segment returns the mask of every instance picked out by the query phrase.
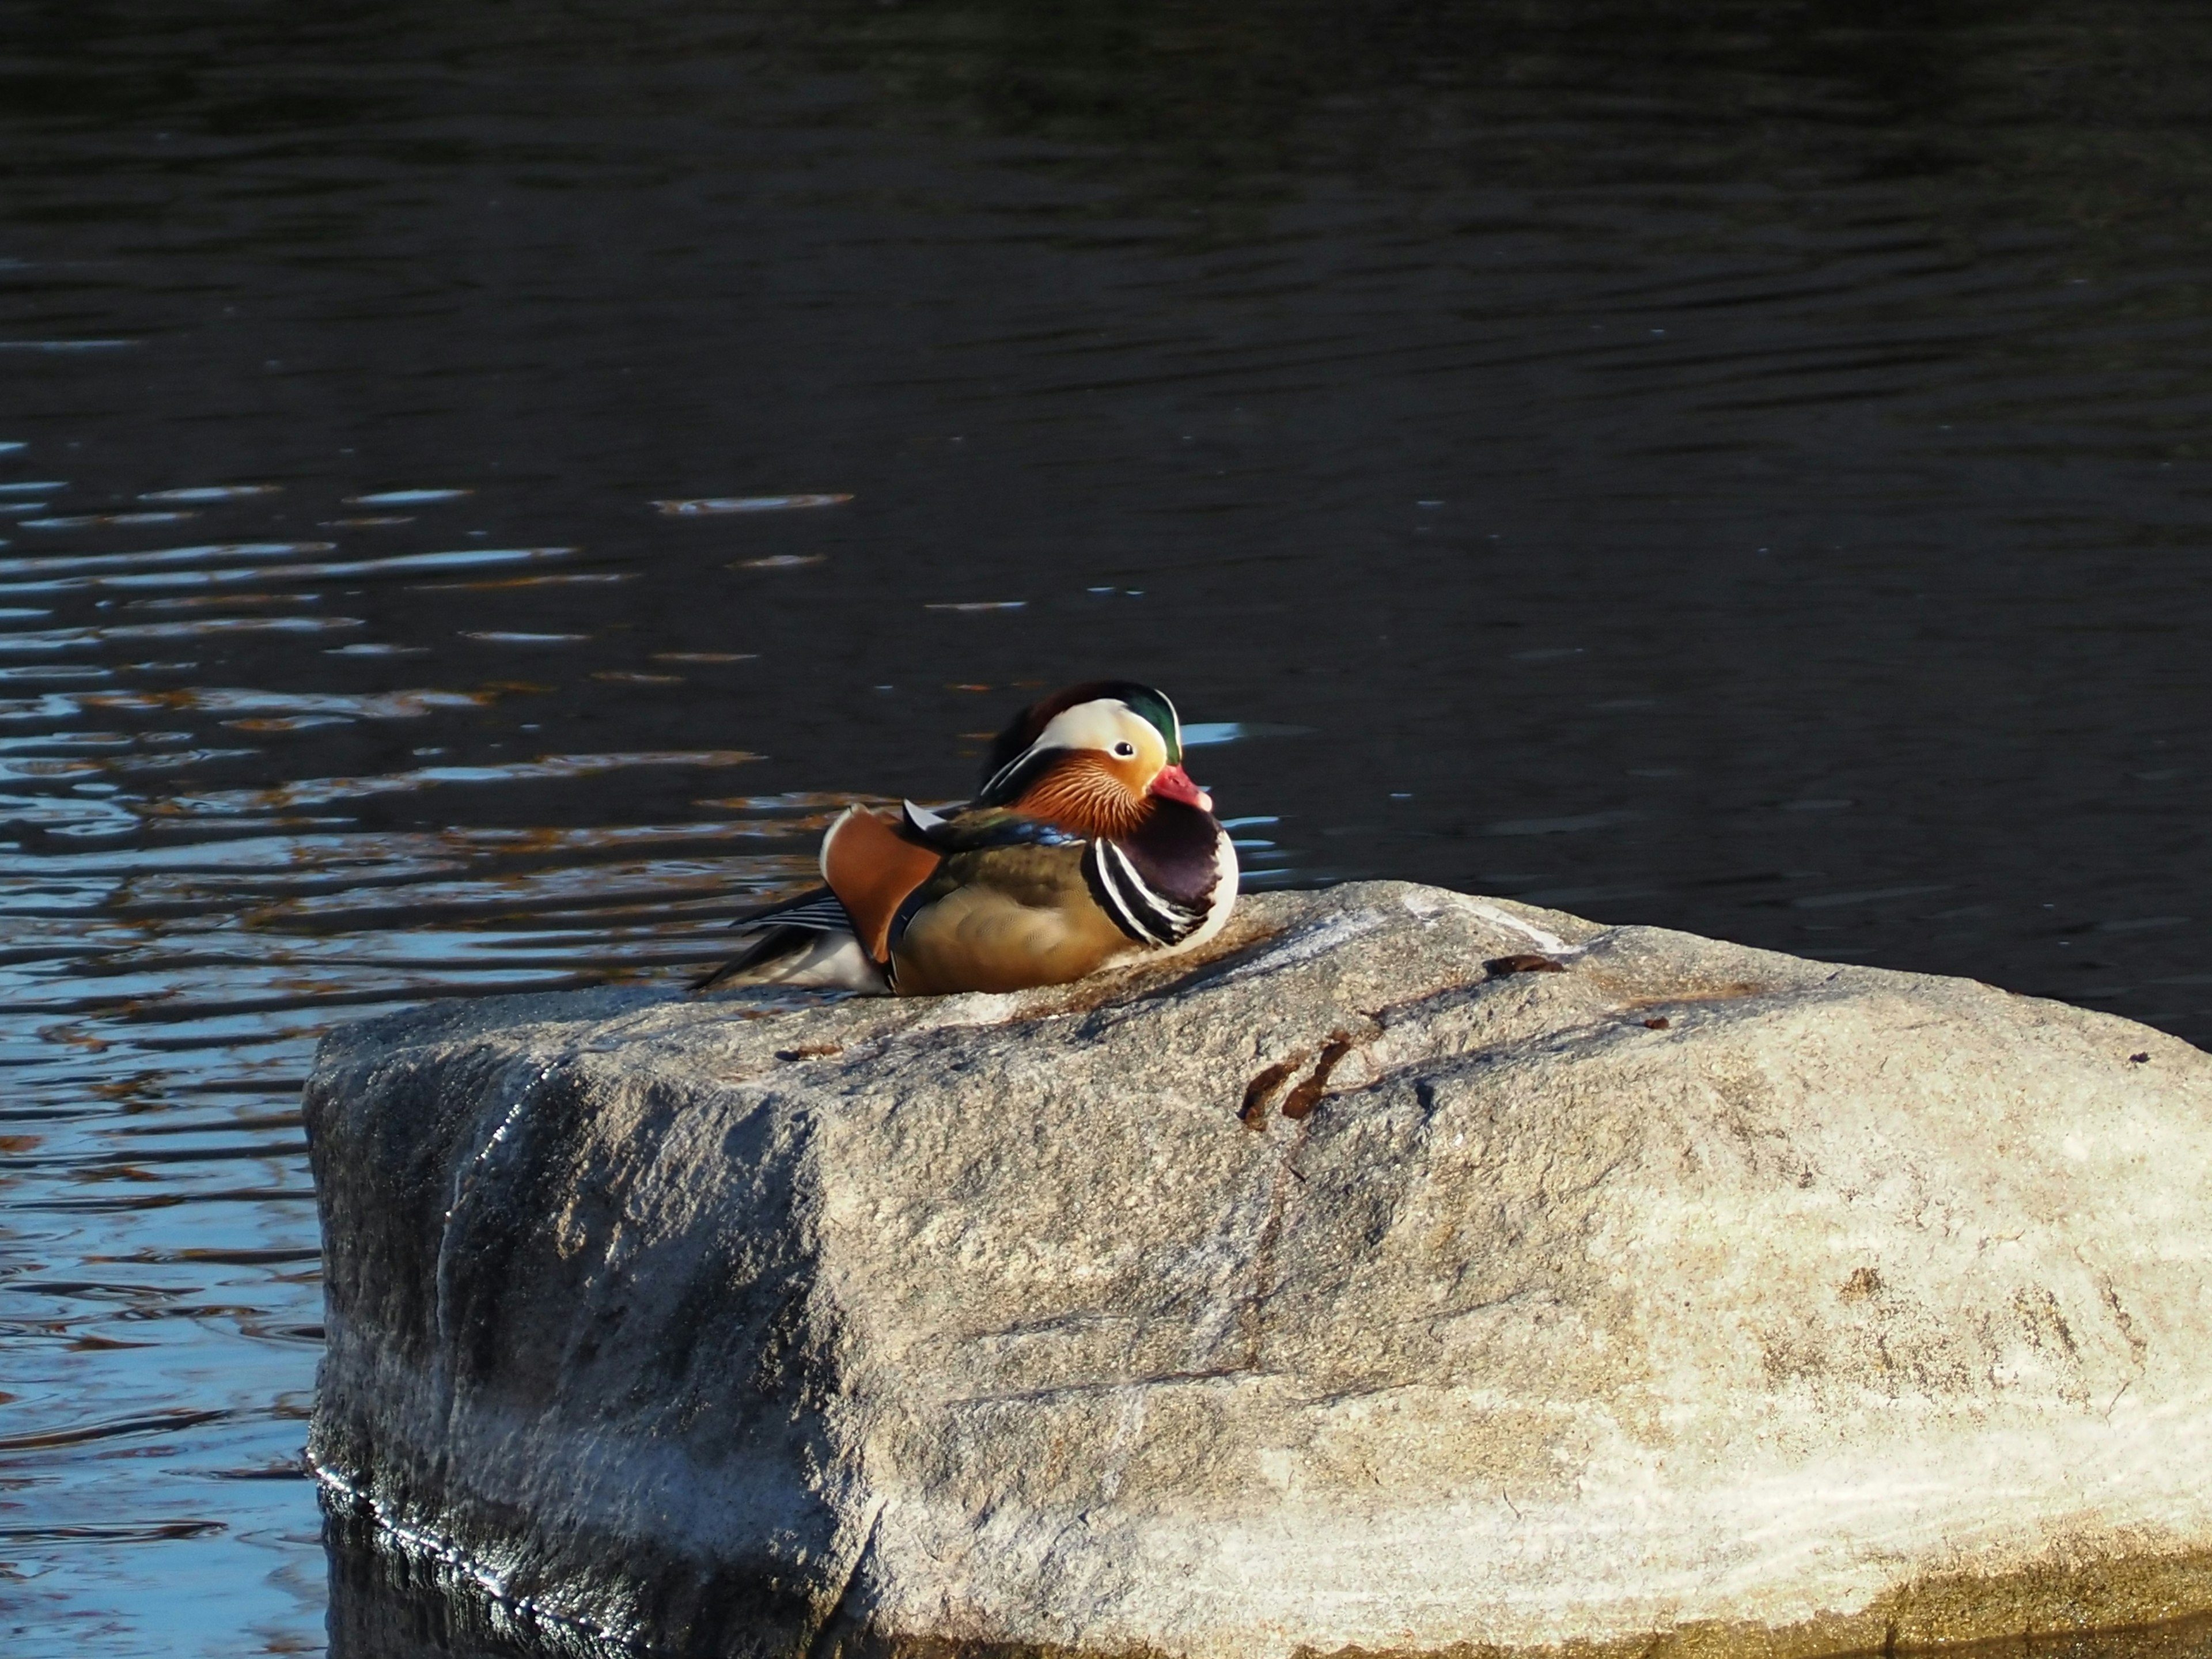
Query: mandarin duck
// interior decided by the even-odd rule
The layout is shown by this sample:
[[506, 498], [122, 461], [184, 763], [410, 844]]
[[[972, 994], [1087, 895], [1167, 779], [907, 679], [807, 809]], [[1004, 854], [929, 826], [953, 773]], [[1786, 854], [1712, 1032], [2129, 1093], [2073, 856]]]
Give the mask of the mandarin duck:
[[1214, 937], [1226, 923], [1237, 891], [1238, 868], [1231, 839], [1183, 768], [1181, 721], [1169, 698], [1148, 686], [1119, 681], [1078, 684], [1027, 708], [994, 742], [975, 800], [939, 813], [907, 802], [895, 817], [851, 805], [829, 826], [820, 852], [824, 886], [739, 919], [741, 948], [729, 962], [693, 984], [776, 984], [904, 995], [1011, 990], [1068, 982], [1106, 966], [1187, 952]]

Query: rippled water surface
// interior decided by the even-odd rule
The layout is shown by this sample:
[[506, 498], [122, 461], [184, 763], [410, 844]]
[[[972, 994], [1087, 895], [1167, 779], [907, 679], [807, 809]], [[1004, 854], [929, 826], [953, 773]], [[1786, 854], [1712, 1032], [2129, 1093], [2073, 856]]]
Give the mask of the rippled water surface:
[[2212, 409], [2212, 10], [2200, 4], [1081, 3], [295, 5], [23, 3], [0, 33], [0, 958], [9, 981], [0, 1111], [0, 1647], [69, 1656], [321, 1651], [327, 1579], [316, 1502], [298, 1467], [319, 1334], [317, 1243], [295, 1097], [317, 1032], [421, 997], [662, 975], [713, 957], [732, 908], [803, 880], [825, 815], [854, 794], [957, 795], [988, 732], [1039, 687], [1110, 672], [1165, 685], [1208, 743], [1197, 757], [1265, 883], [1404, 875], [1826, 957], [1975, 975], [2212, 1037], [2206, 832]]

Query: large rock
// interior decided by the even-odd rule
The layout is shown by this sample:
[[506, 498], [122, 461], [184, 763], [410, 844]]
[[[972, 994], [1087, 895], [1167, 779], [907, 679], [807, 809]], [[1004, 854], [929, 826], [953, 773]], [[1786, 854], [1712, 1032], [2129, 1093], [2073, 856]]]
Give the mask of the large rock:
[[1593, 1644], [1804, 1653], [2144, 1622], [2212, 1605], [2212, 1062], [2191, 1047], [2124, 1021], [1965, 981], [1832, 965], [1407, 885], [1250, 899], [1212, 961], [1015, 996], [833, 1001], [617, 991], [438, 1006], [334, 1034], [306, 1097], [325, 1237], [329, 1340], [310, 1452], [331, 1488], [519, 1605], [679, 1653], [997, 1650], [1218, 1656]]

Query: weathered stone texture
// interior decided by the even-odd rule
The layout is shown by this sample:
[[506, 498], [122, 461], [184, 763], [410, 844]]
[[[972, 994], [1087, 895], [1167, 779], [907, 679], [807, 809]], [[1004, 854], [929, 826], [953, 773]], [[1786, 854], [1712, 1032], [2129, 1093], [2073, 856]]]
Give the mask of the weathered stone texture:
[[[307, 1096], [326, 1243], [330, 1345], [310, 1450], [329, 1480], [545, 1612], [687, 1652], [785, 1652], [933, 1643], [1251, 1658], [1318, 1652], [1674, 1641], [1783, 1653], [2137, 1622], [2211, 1605], [2212, 1060], [2143, 1027], [1972, 983], [1828, 964], [1399, 884], [1251, 898], [1212, 962], [1014, 996], [832, 1002], [618, 991], [445, 1005], [337, 1033]], [[1511, 956], [1549, 957], [1565, 971], [1486, 971]]]

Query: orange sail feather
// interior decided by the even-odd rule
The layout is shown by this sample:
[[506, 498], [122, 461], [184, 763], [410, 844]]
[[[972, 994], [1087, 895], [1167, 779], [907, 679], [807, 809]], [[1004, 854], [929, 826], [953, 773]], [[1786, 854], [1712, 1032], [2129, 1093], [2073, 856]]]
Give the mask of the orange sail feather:
[[889, 823], [872, 812], [856, 806], [847, 809], [825, 834], [820, 859], [823, 877], [852, 918], [861, 943], [872, 960], [880, 964], [890, 960], [889, 933], [900, 905], [939, 869], [941, 855], [901, 836]]

